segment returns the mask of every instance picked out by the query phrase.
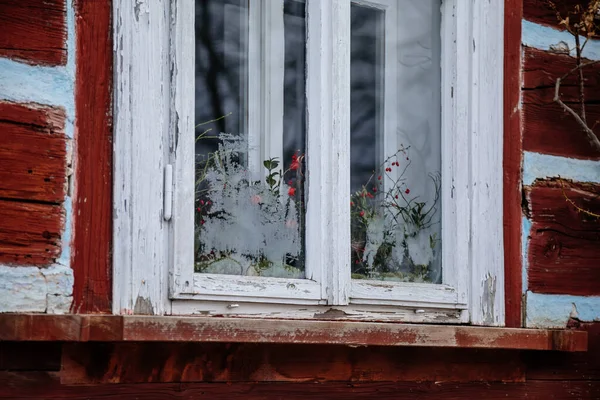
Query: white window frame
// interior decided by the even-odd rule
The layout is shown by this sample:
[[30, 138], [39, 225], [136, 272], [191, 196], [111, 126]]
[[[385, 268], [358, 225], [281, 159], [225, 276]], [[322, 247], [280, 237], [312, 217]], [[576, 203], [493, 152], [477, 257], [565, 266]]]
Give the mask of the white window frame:
[[[204, 275], [200, 281], [193, 272], [193, 239], [184, 232], [193, 232], [193, 151], [193, 96], [194, 66], [193, 2], [189, 0], [167, 0], [134, 4], [127, 0], [114, 1], [115, 56], [114, 113], [114, 237], [113, 312], [117, 314], [217, 314], [311, 318], [336, 310], [343, 318], [504, 325], [504, 269], [502, 240], [503, 30], [503, 2], [444, 0], [442, 7], [442, 223], [443, 285], [382, 282], [352, 282], [350, 278], [350, 225], [333, 222], [350, 220], [350, 211], [329, 201], [335, 193], [349, 193], [349, 155], [337, 150], [349, 147], [349, 105], [332, 99], [349, 98], [350, 63], [350, 4], [349, 0], [308, 1], [308, 75], [317, 70], [320, 78], [307, 81], [308, 111], [308, 191], [319, 195], [308, 198], [307, 227], [314, 234], [307, 238], [307, 276], [312, 279], [283, 281], [273, 278]], [[251, 298], [244, 289], [249, 284], [258, 285], [266, 296]], [[389, 0], [359, 1], [379, 5]], [[325, 169], [318, 160], [330, 160]]]

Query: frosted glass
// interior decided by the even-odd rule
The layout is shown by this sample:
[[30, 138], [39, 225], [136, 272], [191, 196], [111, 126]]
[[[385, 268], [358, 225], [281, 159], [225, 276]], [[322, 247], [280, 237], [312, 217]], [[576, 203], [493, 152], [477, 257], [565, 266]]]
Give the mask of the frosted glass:
[[[195, 272], [233, 275], [304, 278], [304, 220], [305, 198], [304, 188], [305, 110], [305, 2], [294, 0], [274, 0], [270, 3], [244, 0], [196, 0], [196, 153]], [[262, 75], [263, 67], [278, 67], [283, 65], [283, 92], [280, 122], [285, 127], [279, 138], [281, 159], [254, 150], [254, 145], [267, 149], [265, 132], [259, 132], [249, 124], [250, 101], [258, 101], [249, 91], [249, 80], [269, 80]], [[275, 5], [282, 7], [272, 9], [279, 24], [252, 29], [263, 22], [251, 19], [250, 7], [265, 7]], [[281, 57], [270, 58], [263, 56], [265, 44], [272, 37], [282, 39], [278, 42], [285, 50]], [[252, 65], [252, 56], [258, 59], [281, 63], [276, 66]], [[262, 104], [254, 110], [265, 109], [268, 105]], [[269, 38], [256, 32], [268, 32]], [[251, 48], [260, 54], [249, 54]]]
[[[397, 10], [376, 8], [353, 4], [351, 10], [351, 142], [352, 278], [367, 279], [440, 283], [441, 279], [441, 218], [440, 185], [441, 181], [440, 80], [440, 0], [399, 0]], [[393, 79], [387, 82], [391, 68]], [[390, 30], [390, 20], [397, 30]]]

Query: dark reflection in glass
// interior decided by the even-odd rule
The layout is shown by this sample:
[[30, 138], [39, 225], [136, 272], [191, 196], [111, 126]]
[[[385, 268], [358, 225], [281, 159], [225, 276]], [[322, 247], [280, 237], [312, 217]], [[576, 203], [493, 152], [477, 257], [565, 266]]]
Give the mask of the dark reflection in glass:
[[441, 283], [440, 171], [439, 46], [435, 38], [439, 33], [439, 0], [407, 0], [397, 7], [388, 3], [384, 6], [351, 5], [351, 238], [352, 278], [357, 279], [386, 280], [410, 282]]
[[[304, 203], [306, 105], [305, 92], [305, 50], [306, 34], [305, 1], [301, 0], [196, 0], [196, 80], [195, 84], [196, 156], [195, 268], [197, 272], [224, 274], [298, 278], [304, 278]], [[250, 80], [261, 82], [250, 94]], [[269, 113], [271, 109], [280, 109], [279, 116]], [[260, 121], [261, 130], [255, 123], [250, 126], [249, 120]], [[273, 89], [269, 96], [263, 96], [267, 88]], [[257, 110], [255, 115], [249, 115], [250, 110]]]

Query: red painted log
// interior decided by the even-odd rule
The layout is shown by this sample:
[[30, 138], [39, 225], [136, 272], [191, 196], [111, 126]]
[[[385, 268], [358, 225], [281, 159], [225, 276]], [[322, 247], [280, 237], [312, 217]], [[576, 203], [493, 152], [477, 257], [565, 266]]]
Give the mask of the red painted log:
[[88, 1], [80, 0], [75, 2], [77, 41], [76, 100], [77, 121], [75, 134], [77, 146], [76, 150], [77, 162], [76, 181], [77, 185], [74, 202], [74, 233], [72, 251], [72, 265], [75, 279], [72, 311], [80, 313], [111, 313], [112, 278], [111, 273], [112, 203], [112, 119], [111, 115], [112, 69], [111, 0]]
[[[523, 149], [540, 153], [584, 159], [600, 160], [600, 153], [591, 146], [583, 130], [574, 117], [563, 110], [554, 100], [554, 90], [556, 79], [561, 77], [575, 66], [575, 59], [565, 55], [546, 52], [530, 48], [525, 48], [523, 74], [523, 111]], [[586, 99], [588, 103], [586, 109], [587, 117], [589, 125], [594, 127], [596, 134], [600, 136], [600, 68], [600, 64], [585, 70]], [[575, 110], [579, 110], [578, 100], [579, 92], [576, 79], [573, 77], [566, 80], [561, 87], [561, 99]]]
[[584, 296], [600, 295], [600, 220], [578, 211], [576, 206], [600, 215], [600, 185], [567, 182], [562, 180], [553, 180], [549, 181], [539, 181], [532, 187], [527, 189], [527, 195], [532, 222], [528, 253], [528, 290], [539, 293], [580, 295]]
[[[557, 103], [546, 103], [536, 102], [534, 97], [524, 91], [523, 102], [523, 150], [553, 155], [584, 159], [600, 160], [600, 152], [592, 147], [578, 122], [571, 115], [566, 113]], [[587, 108], [588, 121], [600, 121], [600, 104], [590, 104]], [[596, 134], [599, 136], [600, 124], [596, 128]], [[572, 105], [574, 109], [578, 111], [578, 105]]]
[[50, 65], [65, 65], [67, 58], [66, 38], [67, 34], [66, 23], [66, 0], [0, 0], [0, 56], [8, 57], [31, 64]]
[[55, 205], [28, 203], [0, 200], [0, 263], [19, 265], [30, 265], [43, 266], [52, 264], [60, 254], [61, 248], [61, 236], [64, 224], [64, 211], [61, 206]]
[[505, 24], [504, 91], [504, 144], [503, 173], [504, 191], [503, 195], [504, 229], [505, 303], [505, 319], [507, 327], [520, 327], [522, 319], [521, 314], [522, 283], [521, 262], [521, 221], [522, 217], [521, 202], [521, 167], [522, 145], [520, 103], [521, 89], [521, 46], [522, 0], [507, 0], [505, 6]]
[[[557, 29], [564, 29], [563, 25], [559, 25], [559, 21], [555, 10], [550, 5], [548, 0], [524, 0], [524, 18], [529, 21], [553, 27]], [[569, 13], [574, 11], [576, 5], [588, 6], [590, 0], [550, 0], [555, 4], [557, 9], [563, 18], [569, 15]]]
[[64, 132], [65, 122], [65, 112], [61, 109], [31, 104], [20, 104], [4, 102], [0, 102], [0, 198], [41, 202], [59, 204], [64, 201], [65, 195], [67, 160], [66, 162], [67, 143]]
[[[576, 65], [576, 59], [570, 56], [541, 50], [529, 47], [524, 47], [523, 56], [523, 88], [529, 91], [535, 89], [543, 88], [554, 89], [557, 78], [561, 77], [573, 69]], [[582, 69], [584, 73], [584, 82], [586, 89], [586, 99], [589, 101], [595, 101], [600, 100], [600, 94], [598, 94], [600, 87], [600, 63]], [[575, 98], [570, 92], [578, 88], [577, 74], [570, 74], [561, 84], [561, 94], [565, 97], [565, 91], [567, 95], [564, 99], [565, 102], [578, 101], [578, 91]], [[591, 61], [584, 58], [583, 63], [588, 63]]]

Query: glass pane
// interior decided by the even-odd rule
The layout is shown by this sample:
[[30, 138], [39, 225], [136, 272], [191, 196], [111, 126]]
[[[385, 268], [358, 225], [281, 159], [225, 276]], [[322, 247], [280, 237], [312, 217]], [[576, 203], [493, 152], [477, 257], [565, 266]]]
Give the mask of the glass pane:
[[[195, 272], [234, 275], [304, 278], [304, 261], [305, 93], [305, 1], [281, 0], [196, 0], [196, 80], [195, 84], [196, 154], [195, 267]], [[268, 97], [260, 93], [267, 87], [280, 89], [271, 91]], [[279, 115], [267, 114], [271, 109], [280, 109]], [[250, 80], [259, 80], [261, 85], [250, 85]], [[267, 126], [265, 120], [269, 120], [272, 125]]]
[[441, 181], [440, 80], [440, 0], [397, 1], [397, 8], [388, 6], [374, 7], [352, 4], [351, 13], [351, 227], [352, 278], [361, 279], [441, 283], [441, 221], [440, 186]]

